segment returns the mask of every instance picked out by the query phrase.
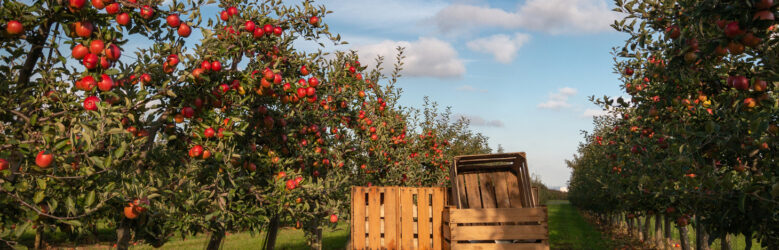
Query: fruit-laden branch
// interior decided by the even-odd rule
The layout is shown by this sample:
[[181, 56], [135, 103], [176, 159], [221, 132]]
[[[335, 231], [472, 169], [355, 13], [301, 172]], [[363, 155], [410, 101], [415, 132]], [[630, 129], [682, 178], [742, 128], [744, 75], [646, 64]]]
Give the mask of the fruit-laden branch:
[[[82, 179], [86, 178], [100, 174], [107, 172], [109, 169], [105, 169], [98, 171], [88, 175], [76, 176], [65, 176], [47, 175], [43, 175], [50, 178], [62, 180], [69, 179]], [[36, 176], [35, 175], [28, 173], [16, 172], [12, 174], [18, 175], [27, 176]]]
[[39, 215], [57, 220], [70, 220], [79, 219], [87, 216], [97, 211], [107, 204], [105, 203], [109, 200], [116, 197], [116, 194], [103, 200], [94, 207], [85, 211], [84, 213], [76, 216], [72, 216], [62, 217], [52, 215], [48, 213], [45, 213], [39, 209], [32, 205], [26, 202], [19, 196], [6, 190], [0, 185], [0, 191], [7, 194], [12, 197], [21, 204], [26, 207], [34, 211]]

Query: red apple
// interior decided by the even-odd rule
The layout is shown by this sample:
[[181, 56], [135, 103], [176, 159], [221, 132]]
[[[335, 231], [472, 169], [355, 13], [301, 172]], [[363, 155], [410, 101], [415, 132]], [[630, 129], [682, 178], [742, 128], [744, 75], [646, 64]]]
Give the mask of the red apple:
[[208, 71], [206, 70], [211, 70], [211, 63], [209, 61], [205, 61], [205, 60], [201, 63], [201, 67], [199, 68], [203, 68], [201, 69]]
[[283, 32], [283, 29], [280, 27], [278, 26], [273, 28], [273, 34], [277, 36], [281, 36]]
[[110, 76], [109, 76], [106, 74], [102, 74], [101, 77], [101, 81], [97, 83], [98, 87], [101, 91], [110, 91], [113, 87], [114, 83]]
[[218, 61], [212, 61], [210, 66], [211, 70], [215, 71], [216, 72], [220, 71], [222, 68], [221, 63]]
[[82, 61], [83, 65], [88, 69], [93, 69], [97, 67], [99, 60], [98, 56], [95, 54], [90, 53], [85, 56], [84, 57]]
[[769, 10], [763, 10], [756, 12], [753, 16], [753, 20], [764, 20], [771, 21], [775, 20], [775, 16], [773, 12]]
[[335, 214], [331, 214], [333, 215], [330, 215], [329, 221], [332, 223], [337, 223], [338, 221], [338, 216]]
[[130, 20], [129, 14], [125, 13], [121, 13], [116, 16], [116, 22], [120, 25], [125, 26], [129, 24]]
[[759, 0], [754, 3], [755, 8], [763, 10], [764, 9], [768, 9], [773, 6], [773, 0]]
[[114, 44], [110, 44], [105, 50], [104, 53], [106, 56], [106, 58], [112, 61], [116, 61], [120, 58], [121, 54], [121, 49], [120, 51], [119, 47]]
[[753, 98], [749, 97], [751, 98], [747, 98], [743, 101], [743, 105], [748, 108], [753, 108], [757, 106], [757, 101]]
[[767, 90], [767, 82], [763, 80], [759, 79], [754, 79], [753, 88], [754, 91], [758, 92], [762, 92]]
[[37, 154], [35, 161], [36, 165], [41, 168], [48, 168], [51, 164], [53, 160], [53, 156], [51, 153], [47, 153], [44, 149]]
[[83, 106], [86, 110], [95, 111], [98, 109], [96, 104], [100, 102], [100, 99], [98, 97], [94, 96], [88, 96], [83, 102]]
[[290, 179], [291, 180], [287, 180], [285, 184], [287, 190], [291, 190], [296, 188], [296, 186], [295, 181]]
[[195, 145], [190, 149], [188, 153], [190, 157], [195, 158], [200, 157], [203, 152], [203, 147], [200, 145]]
[[264, 33], [269, 35], [273, 33], [274, 29], [274, 28], [271, 24], [267, 24], [263, 26], [263, 29]]
[[259, 38], [263, 36], [264, 34], [264, 32], [262, 28], [258, 28], [256, 27], [253, 32], [253, 37], [255, 38]]
[[312, 97], [316, 95], [316, 91], [314, 87], [310, 87], [306, 88], [306, 96], [311, 97]]
[[111, 63], [105, 56], [102, 56], [98, 59], [100, 59], [100, 64], [101, 68], [106, 69], [110, 68], [112, 64]]
[[17, 35], [23, 33], [24, 29], [22, 24], [18, 21], [14, 20], [12, 20], [7, 23], [7, 25], [6, 30], [9, 35]]
[[[106, 7], [103, 1], [104, 0], [93, 0], [91, 1], [93, 6], [94, 7], [99, 10], [100, 10]], [[71, 2], [76, 1], [83, 1], [81, 0], [71, 0]]]
[[309, 20], [309, 24], [314, 25], [314, 26], [318, 25], [319, 21], [319, 18], [316, 16], [311, 16]]
[[94, 54], [98, 55], [102, 53], [105, 47], [104, 42], [101, 40], [93, 40], [90, 44], [90, 51], [93, 55]]
[[105, 7], [106, 12], [111, 15], [115, 15], [115, 14], [119, 13], [120, 9], [120, 7], [119, 3], [111, 3]]
[[222, 11], [220, 14], [220, 18], [224, 21], [228, 21], [230, 16], [228, 12], [226, 11]]
[[86, 1], [84, 0], [69, 0], [69, 4], [68, 6], [72, 11], [76, 11], [80, 9], [85, 5]]
[[143, 5], [141, 8], [140, 12], [140, 16], [145, 19], [150, 19], [154, 14], [154, 10], [148, 5]]
[[306, 66], [304, 65], [302, 65], [300, 69], [301, 76], [302, 75], [304, 76], [309, 74], [309, 72]]
[[254, 22], [250, 20], [247, 20], [244, 25], [247, 32], [248, 31], [249, 33], [253, 33], [255, 29], [256, 26]]
[[749, 80], [744, 76], [735, 76], [733, 79], [733, 87], [739, 90], [748, 90], [749, 88]]
[[10, 165], [8, 161], [2, 158], [0, 158], [0, 171], [2, 171], [8, 169]]
[[179, 26], [181, 23], [180, 19], [178, 15], [179, 14], [170, 14], [166, 19], [167, 24], [171, 27], [179, 27]]
[[205, 129], [204, 133], [203, 133], [205, 138], [210, 138], [214, 137], [216, 132], [213, 128], [209, 127], [210, 128]]
[[632, 68], [626, 67], [624, 72], [625, 72], [624, 74], [628, 76], [631, 76], [634, 72], [634, 70]]
[[740, 28], [738, 21], [733, 21], [729, 23], [725, 27], [724, 31], [725, 35], [729, 38], [735, 38], [743, 34], [744, 32], [745, 31]]
[[179, 62], [179, 59], [177, 55], [176, 54], [172, 54], [168, 56], [167, 59], [168, 64], [172, 66], [176, 66]]
[[72, 57], [79, 60], [84, 58], [89, 52], [89, 48], [88, 50], [87, 47], [82, 45], [83, 44], [77, 44], [72, 50]]
[[192, 118], [194, 115], [194, 109], [190, 107], [184, 107], [183, 109], [182, 107], [181, 114], [186, 118]]
[[238, 13], [238, 11], [236, 7], [230, 7], [227, 9], [227, 13], [231, 16], [237, 15]]
[[316, 77], [312, 77], [308, 79], [308, 83], [310, 87], [316, 87], [319, 83], [318, 79]]
[[181, 23], [178, 27], [178, 35], [182, 37], [188, 37], [191, 33], [191, 28], [185, 23]]
[[85, 22], [76, 22], [75, 25], [75, 30], [77, 35], [81, 37], [87, 37], [91, 36], [94, 27], [91, 22], [83, 21]]
[[97, 83], [93, 77], [88, 75], [88, 76], [83, 77], [80, 81], [77, 82], [76, 87], [85, 91], [89, 91], [93, 90]]
[[678, 26], [677, 25], [673, 25], [666, 28], [666, 32], [669, 38], [674, 39], [678, 38], [680, 35], [680, 30]]

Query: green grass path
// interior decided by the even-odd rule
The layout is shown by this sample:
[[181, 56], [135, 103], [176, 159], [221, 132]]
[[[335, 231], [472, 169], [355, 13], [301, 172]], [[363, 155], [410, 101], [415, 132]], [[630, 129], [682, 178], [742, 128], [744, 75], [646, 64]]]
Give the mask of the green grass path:
[[610, 249], [613, 242], [606, 238], [592, 225], [588, 223], [568, 201], [555, 200], [547, 202], [549, 218], [550, 240], [551, 249]]

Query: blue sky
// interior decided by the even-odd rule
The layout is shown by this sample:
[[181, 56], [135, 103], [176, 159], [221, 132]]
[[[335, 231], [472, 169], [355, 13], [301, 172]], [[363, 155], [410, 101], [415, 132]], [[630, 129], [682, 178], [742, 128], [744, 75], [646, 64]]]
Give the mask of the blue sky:
[[[592, 130], [592, 116], [603, 112], [588, 101], [589, 96], [620, 96], [618, 76], [613, 72], [611, 48], [624, 44], [626, 36], [613, 31], [609, 26], [618, 15], [610, 10], [614, 6], [604, 0], [527, 0], [523, 1], [443, 0], [333, 0], [316, 2], [334, 12], [323, 19], [333, 33], [338, 33], [349, 45], [327, 46], [324, 50], [357, 50], [363, 64], [370, 64], [378, 54], [392, 60], [398, 46], [406, 47], [405, 71], [397, 86], [405, 91], [400, 101], [403, 106], [420, 107], [426, 95], [444, 107], [452, 106], [454, 114], [471, 118], [472, 129], [488, 136], [493, 150], [500, 144], [509, 152], [526, 152], [531, 172], [538, 175], [549, 187], [565, 186], [570, 175], [564, 161], [571, 158], [582, 138], [581, 130]], [[204, 18], [216, 18], [219, 8], [213, 4], [202, 8]], [[148, 47], [152, 41], [131, 38], [127, 48]], [[321, 49], [313, 41], [300, 41], [295, 44], [301, 50]], [[197, 28], [188, 40], [195, 42], [202, 37]], [[391, 60], [385, 62], [385, 66], [393, 65]]]
[[[588, 101], [588, 96], [621, 95], [617, 74], [613, 74], [611, 48], [623, 44], [626, 37], [612, 30], [609, 26], [617, 16], [609, 10], [614, 7], [604, 0], [459, 1], [424, 1], [341, 0], [324, 2], [328, 9], [335, 11], [323, 20], [349, 44], [336, 49], [355, 49], [363, 57], [372, 57], [379, 54], [391, 59], [396, 45], [404, 46], [408, 55], [404, 76], [397, 85], [405, 91], [400, 101], [403, 106], [419, 107], [426, 95], [443, 106], [451, 106], [456, 114], [472, 118], [472, 129], [488, 136], [493, 149], [500, 143], [508, 152], [523, 151], [527, 153], [531, 172], [539, 175], [548, 186], [565, 186], [570, 174], [563, 160], [571, 158], [582, 138], [580, 130], [592, 130], [592, 115], [600, 113], [600, 109]], [[362, 63], [374, 61], [363, 58]]]

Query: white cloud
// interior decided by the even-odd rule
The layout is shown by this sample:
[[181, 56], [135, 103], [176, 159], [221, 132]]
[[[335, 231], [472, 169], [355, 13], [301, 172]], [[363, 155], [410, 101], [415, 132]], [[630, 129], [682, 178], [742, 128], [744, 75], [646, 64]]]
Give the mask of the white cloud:
[[610, 24], [618, 18], [618, 14], [611, 11], [604, 0], [529, 0], [519, 6], [517, 11], [511, 12], [496, 8], [462, 4], [453, 4], [443, 9], [436, 14], [433, 21], [440, 30], [447, 33], [461, 31], [465, 28], [484, 27], [496, 27], [508, 29], [527, 29], [554, 34], [567, 33], [592, 33], [610, 30]]
[[462, 76], [465, 72], [465, 66], [463, 60], [459, 58], [456, 50], [447, 42], [434, 38], [421, 38], [416, 41], [396, 41], [386, 40], [375, 44], [361, 45], [357, 45], [351, 48], [356, 51], [360, 57], [362, 62], [366, 62], [369, 68], [375, 66], [375, 58], [380, 55], [384, 57], [385, 60], [383, 65], [385, 74], [391, 72], [397, 53], [396, 47], [405, 47], [404, 69], [401, 73], [405, 76], [428, 77], [449, 78]]
[[466, 115], [460, 114], [455, 116], [456, 119], [460, 119], [463, 118], [468, 120], [470, 125], [473, 126], [494, 127], [504, 127], [504, 123], [502, 121], [498, 120], [488, 120], [480, 116], [476, 115]]
[[568, 87], [558, 89], [556, 93], [550, 93], [549, 98], [544, 102], [538, 104], [538, 108], [546, 109], [550, 109], [557, 110], [563, 108], [568, 108], [572, 106], [568, 101], [569, 97], [574, 95], [578, 92], [576, 89]]
[[506, 64], [510, 63], [515, 57], [522, 45], [529, 41], [530, 37], [529, 35], [521, 33], [516, 33], [513, 37], [503, 34], [499, 34], [484, 38], [474, 40], [467, 43], [467, 47], [472, 50], [493, 55], [496, 61]]
[[594, 109], [588, 108], [582, 113], [581, 117], [589, 118], [594, 117], [601, 116], [609, 114], [609, 112], [601, 109]]
[[489, 91], [485, 89], [480, 89], [472, 86], [470, 85], [463, 85], [461, 86], [456, 88], [456, 90], [460, 91], [473, 92], [477, 92], [486, 93]]

